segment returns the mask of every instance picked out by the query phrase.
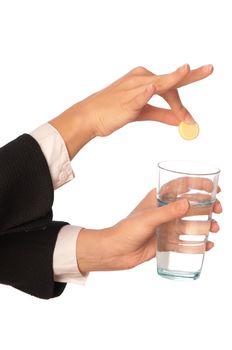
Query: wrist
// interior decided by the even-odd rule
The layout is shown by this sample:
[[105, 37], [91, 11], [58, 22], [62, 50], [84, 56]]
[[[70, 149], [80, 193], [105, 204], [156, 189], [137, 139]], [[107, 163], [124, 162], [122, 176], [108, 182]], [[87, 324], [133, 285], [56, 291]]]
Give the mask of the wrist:
[[95, 127], [93, 118], [90, 112], [84, 102], [80, 101], [72, 106], [68, 110], [73, 117], [75, 124], [76, 122], [76, 127], [77, 127], [84, 133], [85, 137], [88, 141], [96, 137], [95, 131]]
[[108, 229], [96, 230], [83, 228], [79, 233], [78, 238], [76, 244], [76, 252], [77, 264], [80, 272], [84, 275], [90, 272], [95, 271], [101, 271], [110, 270], [110, 265], [111, 265], [110, 261], [109, 252], [109, 245], [108, 240], [110, 232], [110, 228]]
[[66, 110], [61, 114], [57, 117], [49, 121], [52, 126], [56, 128], [64, 140], [69, 154], [70, 160], [72, 160], [77, 153], [81, 150], [81, 148], [95, 137], [93, 124], [89, 115], [81, 107], [79, 103], [77, 103]]

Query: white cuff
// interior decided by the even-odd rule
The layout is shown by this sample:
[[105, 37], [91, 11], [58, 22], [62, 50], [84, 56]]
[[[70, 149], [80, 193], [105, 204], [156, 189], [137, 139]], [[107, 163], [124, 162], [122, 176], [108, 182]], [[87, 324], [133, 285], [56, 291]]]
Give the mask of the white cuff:
[[33, 130], [30, 134], [39, 144], [48, 164], [53, 184], [54, 190], [60, 187], [74, 178], [75, 174], [72, 168], [71, 163], [67, 149], [64, 141], [58, 130], [48, 123], [46, 123]]
[[75, 283], [84, 285], [89, 274], [83, 275], [79, 271], [77, 262], [76, 253], [76, 244], [79, 233], [82, 227], [71, 225], [66, 225], [61, 228], [58, 234], [56, 244], [53, 255], [53, 261], [54, 281], [59, 282], [71, 283]]

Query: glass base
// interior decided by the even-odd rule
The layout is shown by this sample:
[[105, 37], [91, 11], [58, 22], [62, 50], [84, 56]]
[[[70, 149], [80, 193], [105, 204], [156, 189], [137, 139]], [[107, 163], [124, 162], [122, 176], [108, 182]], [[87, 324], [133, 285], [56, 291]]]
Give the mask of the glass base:
[[172, 270], [172, 271], [160, 268], [158, 268], [157, 271], [160, 276], [168, 279], [175, 280], [182, 280], [180, 281], [189, 280], [196, 280], [200, 275], [200, 271], [193, 272], [183, 271], [178, 271]]

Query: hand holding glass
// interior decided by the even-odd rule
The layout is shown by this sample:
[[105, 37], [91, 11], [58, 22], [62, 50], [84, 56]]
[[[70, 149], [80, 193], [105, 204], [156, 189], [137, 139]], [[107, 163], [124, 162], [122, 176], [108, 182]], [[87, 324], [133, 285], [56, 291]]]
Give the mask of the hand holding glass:
[[216, 199], [216, 195], [218, 186], [219, 169], [204, 164], [187, 161], [166, 161], [158, 164], [158, 179], [157, 200], [160, 207], [174, 201], [185, 198], [189, 201], [189, 209], [185, 217], [171, 221], [159, 226], [156, 231], [157, 237], [157, 273], [163, 277], [173, 279], [197, 279], [200, 275], [204, 259], [204, 255], [212, 218], [213, 205]]

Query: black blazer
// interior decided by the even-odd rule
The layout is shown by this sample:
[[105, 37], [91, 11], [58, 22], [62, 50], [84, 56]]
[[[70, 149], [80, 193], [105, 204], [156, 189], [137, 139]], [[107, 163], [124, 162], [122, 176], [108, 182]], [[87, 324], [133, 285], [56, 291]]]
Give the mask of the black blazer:
[[25, 133], [0, 148], [0, 283], [9, 285], [39, 298], [47, 299], [59, 296], [64, 290], [66, 283], [53, 282], [53, 253], [58, 233], [61, 227], [70, 223], [61, 221], [52, 221], [53, 216], [52, 207], [54, 199], [54, 191], [51, 177], [48, 165], [45, 157], [38, 143], [31, 135]]

